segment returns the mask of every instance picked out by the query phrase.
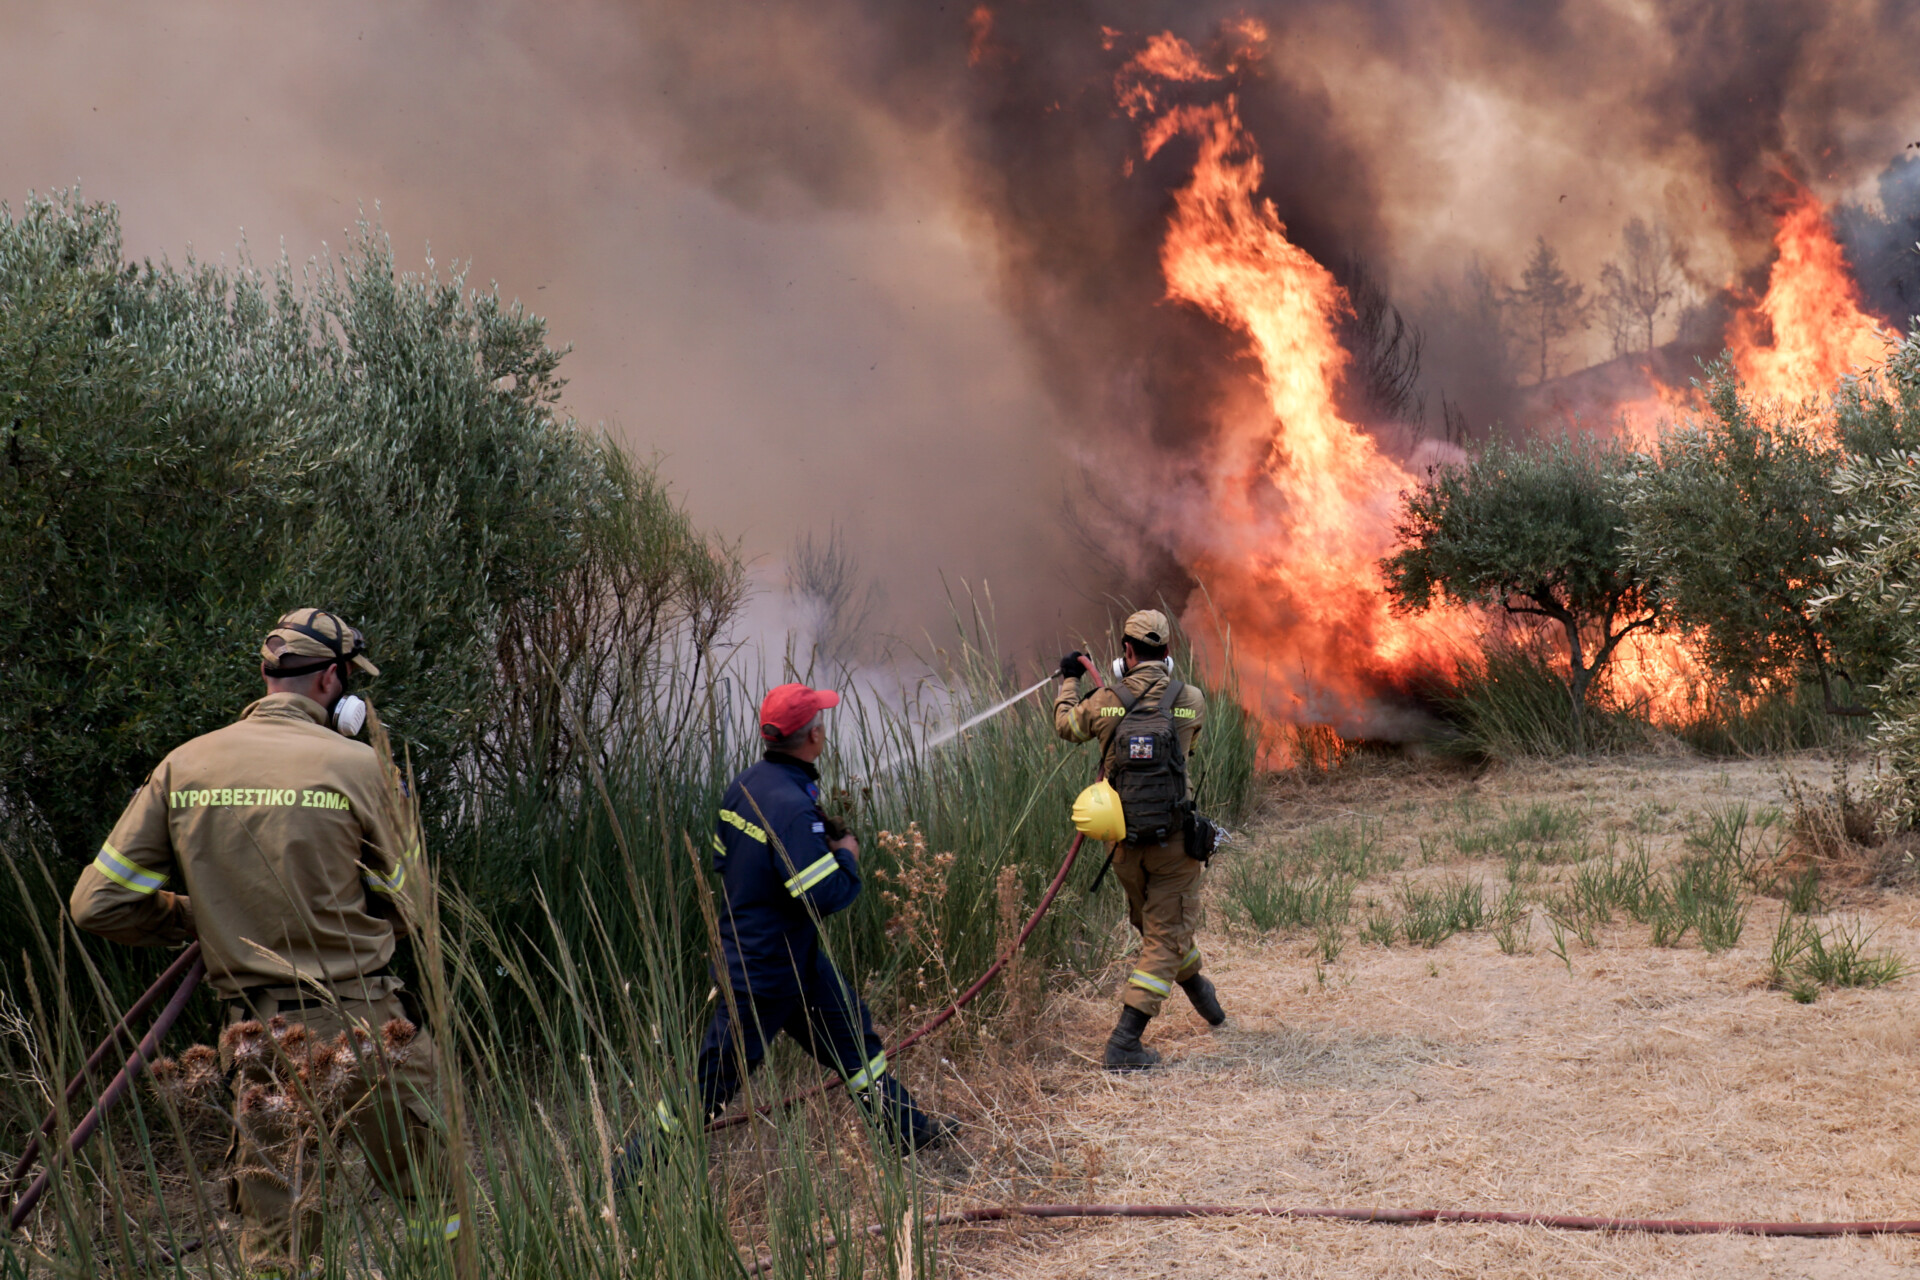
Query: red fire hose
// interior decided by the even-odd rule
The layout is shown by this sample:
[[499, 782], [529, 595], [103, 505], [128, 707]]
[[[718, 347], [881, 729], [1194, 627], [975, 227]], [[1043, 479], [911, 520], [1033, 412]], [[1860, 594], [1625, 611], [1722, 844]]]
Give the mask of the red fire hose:
[[[1920, 1221], [1799, 1222], [1725, 1221], [1602, 1217], [1461, 1209], [1363, 1209], [1201, 1204], [1117, 1204], [1033, 1205], [1015, 1204], [926, 1215], [923, 1226], [963, 1225], [1021, 1218], [1048, 1220], [1107, 1217], [1175, 1219], [1249, 1217], [1344, 1221], [1367, 1224], [1515, 1224], [1578, 1231], [1615, 1231], [1673, 1235], [1737, 1234], [1755, 1236], [1825, 1238], [1862, 1235], [1920, 1234]], [[1061, 889], [1084, 841], [1078, 834], [1035, 911], [1014, 942], [980, 978], [935, 1017], [889, 1049], [890, 1054], [902, 1051], [944, 1025], [987, 987], [1025, 943]], [[708, 1125], [709, 1131], [727, 1128], [827, 1091], [839, 1081], [831, 1079], [771, 1104], [719, 1118]], [[773, 1268], [773, 1259], [763, 1257], [746, 1268], [749, 1276], [763, 1275]], [[878, 1239], [889, 1227], [876, 1222], [864, 1230]], [[839, 1247], [839, 1239], [831, 1236], [811, 1252]], [[1087, 661], [1088, 671], [1099, 684], [1098, 671]]]
[[[66, 1100], [71, 1103], [84, 1083], [128, 1031], [133, 1020], [150, 1008], [171, 981], [179, 980], [174, 994], [141, 1041], [68, 1138], [64, 1149], [49, 1156], [44, 1169], [12, 1208], [7, 1224], [9, 1232], [18, 1229], [48, 1188], [63, 1159], [77, 1153], [98, 1128], [105, 1114], [124, 1094], [153, 1057], [160, 1042], [180, 1016], [206, 971], [198, 941], [189, 946], [127, 1012], [66, 1088]], [[9, 1188], [18, 1183], [40, 1151], [43, 1139], [52, 1133], [58, 1112], [49, 1113], [8, 1179]]]
[[[1201, 1204], [1114, 1204], [1036, 1205], [1015, 1204], [930, 1214], [922, 1219], [922, 1226], [954, 1226], [1022, 1218], [1045, 1220], [1108, 1217], [1175, 1219], [1249, 1217], [1343, 1221], [1366, 1224], [1513, 1224], [1582, 1231], [1615, 1231], [1673, 1235], [1737, 1234], [1750, 1236], [1824, 1238], [1865, 1235], [1920, 1234], [1920, 1220], [1825, 1222], [1724, 1221], [1602, 1217], [1459, 1209], [1367, 1209]], [[188, 947], [129, 1009], [65, 1089], [70, 1103], [130, 1027], [177, 977], [180, 981], [170, 1000], [119, 1071], [73, 1131], [63, 1151], [55, 1154], [10, 1212], [7, 1229], [16, 1231], [47, 1190], [62, 1160], [77, 1152], [99, 1127], [105, 1113], [125, 1094], [183, 1011], [205, 972], [198, 941]], [[933, 1018], [890, 1048], [901, 1052], [937, 1030], [986, 989], [1024, 945], [1064, 885], [1085, 839], [1077, 833], [1047, 890], [1015, 941], [975, 982]], [[826, 1091], [839, 1081], [832, 1079], [771, 1104], [717, 1119], [707, 1127], [721, 1130]], [[49, 1114], [8, 1177], [9, 1188], [22, 1178], [56, 1124], [57, 1111]], [[774, 1259], [762, 1258], [746, 1268], [750, 1277], [772, 1270]], [[875, 1223], [864, 1230], [870, 1237], [883, 1237], [888, 1225]], [[839, 1247], [841, 1240], [830, 1236], [815, 1251]]]
[[[1153, 1204], [1015, 1205], [929, 1214], [921, 1220], [924, 1227], [974, 1224], [1018, 1218], [1051, 1219], [1118, 1217], [1170, 1219], [1252, 1217], [1343, 1221], [1366, 1224], [1513, 1224], [1581, 1231], [1614, 1231], [1670, 1235], [1732, 1234], [1771, 1237], [1830, 1237], [1868, 1235], [1920, 1234], [1920, 1221], [1788, 1222], [1689, 1220], [1595, 1217], [1481, 1210], [1293, 1208], [1278, 1206], [1194, 1204]], [[749, 1276], [770, 1272], [774, 1259], [764, 1257], [746, 1268]], [[883, 1237], [888, 1225], [876, 1223], [865, 1228], [867, 1236]], [[836, 1248], [842, 1241], [831, 1236], [817, 1250]]]

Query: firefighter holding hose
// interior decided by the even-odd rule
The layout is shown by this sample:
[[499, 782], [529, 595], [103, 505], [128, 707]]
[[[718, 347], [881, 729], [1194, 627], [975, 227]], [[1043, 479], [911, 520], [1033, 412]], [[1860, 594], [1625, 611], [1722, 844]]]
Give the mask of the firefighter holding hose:
[[[792, 682], [770, 690], [759, 709], [764, 758], [734, 778], [723, 795], [711, 841], [712, 863], [722, 880], [717, 922], [725, 970], [714, 977], [725, 984], [696, 1061], [698, 1089], [707, 1120], [719, 1114], [763, 1060], [769, 1042], [783, 1031], [841, 1080], [897, 1147], [907, 1152], [942, 1145], [954, 1135], [957, 1122], [924, 1113], [892, 1070], [867, 1006], [820, 945], [819, 920], [851, 905], [862, 889], [858, 840], [829, 822], [821, 806], [817, 762], [829, 739], [821, 713], [839, 704], [837, 693]], [[624, 1151], [618, 1176], [626, 1184], [644, 1178], [654, 1136], [642, 1132]], [[681, 1123], [663, 1100], [657, 1108], [654, 1128], [670, 1135]]]
[[1129, 616], [1123, 630], [1123, 660], [1116, 665], [1117, 688], [1101, 688], [1083, 700], [1079, 689], [1085, 657], [1078, 651], [1061, 659], [1061, 686], [1053, 707], [1058, 735], [1072, 742], [1100, 741], [1105, 779], [1117, 792], [1124, 813], [1126, 835], [1113, 852], [1112, 867], [1126, 894], [1130, 921], [1141, 936], [1141, 949], [1125, 988], [1119, 1021], [1105, 1048], [1104, 1067], [1117, 1071], [1143, 1070], [1159, 1064], [1160, 1054], [1141, 1043], [1141, 1036], [1177, 983], [1206, 1022], [1217, 1027], [1226, 1017], [1195, 942], [1206, 863], [1189, 854], [1189, 841], [1196, 838], [1188, 758], [1205, 721], [1206, 701], [1197, 686], [1175, 679], [1168, 654], [1172, 630], [1161, 611], [1144, 609]]
[[328, 1080], [351, 1068], [334, 1096], [384, 1190], [404, 1206], [415, 1243], [451, 1240], [461, 1225], [446, 1209], [447, 1173], [438, 1122], [434, 1045], [402, 1008], [400, 980], [387, 971], [400, 936], [419, 851], [405, 840], [374, 749], [352, 739], [365, 722], [366, 704], [348, 691], [356, 674], [378, 676], [360, 632], [325, 610], [301, 609], [283, 616], [263, 642], [260, 669], [267, 690], [235, 723], [182, 744], [164, 758], [136, 793], [70, 897], [77, 926], [128, 946], [160, 945], [199, 938], [210, 984], [227, 1004], [221, 1059], [233, 1085], [236, 1137], [229, 1200], [244, 1220], [239, 1253], [252, 1277], [302, 1275], [321, 1245], [322, 1225], [313, 1172], [289, 1178], [288, 1171], [313, 1158], [317, 1133], [297, 1115], [313, 1091], [288, 1082], [318, 1080], [322, 1052], [343, 1043], [356, 1052], [324, 1054]]

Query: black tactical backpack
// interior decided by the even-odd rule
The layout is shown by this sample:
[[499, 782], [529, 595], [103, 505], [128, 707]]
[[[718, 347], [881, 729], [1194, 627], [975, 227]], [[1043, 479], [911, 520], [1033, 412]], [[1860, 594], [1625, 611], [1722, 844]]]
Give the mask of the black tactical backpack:
[[1169, 676], [1153, 708], [1141, 707], [1141, 694], [1121, 694], [1122, 717], [1109, 744], [1108, 779], [1121, 798], [1129, 845], [1166, 845], [1173, 834], [1183, 829], [1188, 811], [1186, 762], [1174, 721], [1175, 700], [1184, 686]]

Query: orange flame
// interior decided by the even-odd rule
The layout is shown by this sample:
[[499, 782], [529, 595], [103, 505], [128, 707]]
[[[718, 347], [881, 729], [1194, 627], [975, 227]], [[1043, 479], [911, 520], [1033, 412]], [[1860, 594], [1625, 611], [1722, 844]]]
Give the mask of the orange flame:
[[[1217, 67], [1170, 33], [1153, 36], [1114, 79], [1117, 104], [1142, 125], [1142, 156], [1150, 160], [1177, 137], [1198, 148], [1189, 182], [1177, 192], [1160, 256], [1169, 299], [1194, 306], [1243, 336], [1259, 366], [1258, 399], [1221, 412], [1200, 469], [1207, 518], [1188, 522], [1177, 550], [1208, 593], [1184, 621], [1202, 638], [1230, 630], [1241, 681], [1277, 722], [1331, 725], [1349, 736], [1381, 732], [1380, 690], [1423, 671], [1444, 672], [1477, 649], [1482, 619], [1471, 611], [1437, 612], [1416, 620], [1391, 614], [1377, 560], [1390, 551], [1399, 498], [1417, 479], [1336, 409], [1336, 391], [1350, 360], [1336, 333], [1351, 304], [1326, 268], [1290, 241], [1273, 203], [1258, 196], [1265, 169], [1230, 92], [1210, 104], [1177, 103], [1168, 85], [1218, 82], [1258, 57], [1267, 32], [1246, 20], [1226, 33], [1231, 43]], [[1817, 197], [1801, 188], [1781, 218], [1767, 291], [1736, 316], [1727, 334], [1736, 367], [1752, 393], [1797, 405], [1831, 390], [1838, 377], [1884, 360], [1889, 335], [1865, 312], [1836, 237]], [[1696, 655], [1673, 635], [1634, 635], [1615, 654], [1610, 677], [1616, 694], [1658, 723], [1675, 723], [1700, 713], [1694, 702], [1710, 682]], [[1660, 423], [1699, 406], [1691, 388], [1670, 387], [1649, 375], [1641, 397], [1612, 406], [1624, 434], [1639, 445], [1651, 444]]]
[[1777, 254], [1764, 297], [1738, 314], [1729, 329], [1728, 343], [1737, 369], [1750, 392], [1794, 406], [1830, 392], [1841, 376], [1884, 361], [1891, 336], [1878, 322], [1861, 311], [1859, 292], [1822, 204], [1809, 190], [1798, 188], [1774, 235]]
[[[1142, 152], [1149, 160], [1176, 137], [1190, 137], [1199, 147], [1190, 182], [1179, 191], [1160, 256], [1169, 298], [1193, 305], [1245, 336], [1260, 366], [1262, 403], [1224, 414], [1203, 466], [1207, 516], [1186, 533], [1185, 558], [1232, 635], [1243, 678], [1279, 718], [1299, 723], [1331, 722], [1348, 734], [1369, 732], [1380, 682], [1445, 663], [1448, 636], [1466, 639], [1474, 630], [1465, 614], [1421, 622], [1391, 615], [1376, 561], [1389, 550], [1399, 494], [1416, 480], [1335, 408], [1335, 389], [1349, 362], [1335, 326], [1350, 304], [1329, 271], [1291, 241], [1271, 202], [1257, 197], [1264, 170], [1230, 95], [1217, 104], [1163, 107], [1152, 81], [1218, 79], [1184, 42], [1163, 34], [1124, 70], [1116, 85], [1128, 114], [1145, 118]], [[1213, 630], [1203, 608], [1190, 611], [1189, 624], [1201, 635]]]

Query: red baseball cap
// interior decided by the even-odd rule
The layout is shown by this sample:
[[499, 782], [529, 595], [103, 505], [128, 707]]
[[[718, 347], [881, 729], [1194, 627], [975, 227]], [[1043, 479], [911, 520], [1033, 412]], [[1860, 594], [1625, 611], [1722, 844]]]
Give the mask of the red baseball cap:
[[760, 733], [765, 740], [774, 741], [790, 736], [805, 727], [819, 711], [837, 706], [841, 699], [835, 691], [813, 689], [798, 683], [789, 683], [774, 688], [767, 694], [760, 707]]

